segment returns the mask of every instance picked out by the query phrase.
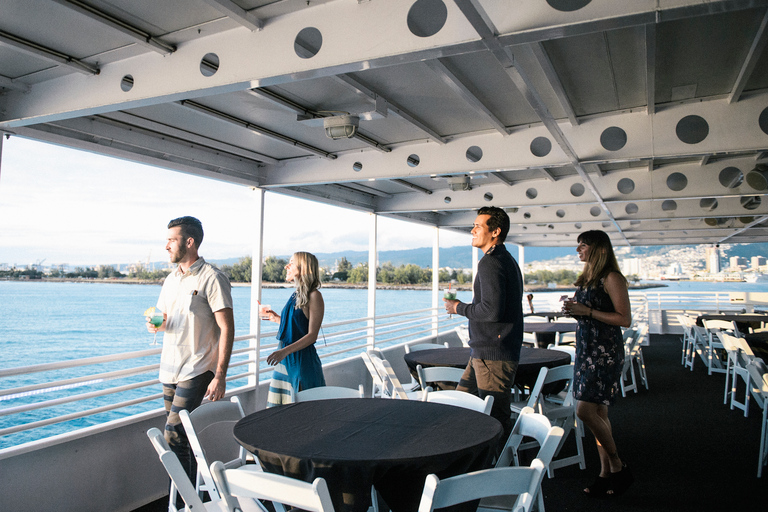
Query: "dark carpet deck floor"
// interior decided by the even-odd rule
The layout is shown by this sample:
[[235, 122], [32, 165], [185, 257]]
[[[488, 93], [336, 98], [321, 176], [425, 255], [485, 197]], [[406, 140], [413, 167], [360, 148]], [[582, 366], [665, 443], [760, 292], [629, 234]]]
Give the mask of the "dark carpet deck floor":
[[[581, 490], [591, 482], [599, 471], [599, 462], [593, 436], [589, 432], [583, 437], [587, 469], [581, 470], [576, 465], [556, 470], [554, 479], [544, 478], [543, 487], [547, 512], [570, 511], [620, 511], [624, 512], [697, 511], [768, 511], [768, 470], [760, 480], [756, 476], [762, 411], [753, 404], [747, 419], [739, 409], [731, 411], [723, 402], [724, 374], [707, 375], [705, 366], [698, 359], [693, 372], [680, 365], [681, 342], [677, 335], [651, 335], [650, 346], [643, 348], [650, 389], [641, 386], [638, 393], [630, 392], [626, 398], [619, 398], [609, 413], [620, 456], [631, 466], [635, 476], [635, 482], [625, 495], [609, 500], [594, 500], [583, 495]], [[167, 506], [167, 498], [143, 507], [135, 512], [163, 512]], [[566, 454], [576, 448], [571, 438], [564, 448]]]
[[626, 398], [619, 398], [609, 413], [620, 456], [632, 467], [636, 482], [623, 496], [607, 501], [599, 501], [583, 496], [580, 490], [589, 484], [599, 471], [599, 462], [593, 436], [588, 432], [584, 438], [587, 470], [572, 466], [555, 471], [555, 479], [545, 479], [542, 487], [547, 511], [681, 511], [686, 510], [709, 511], [768, 511], [768, 470], [761, 479], [757, 478], [761, 409], [751, 404], [749, 417], [745, 418], [742, 411], [723, 404], [724, 374], [707, 375], [706, 368], [698, 359], [692, 372], [680, 364], [681, 343], [678, 336], [652, 334], [650, 346], [643, 348], [650, 390], [641, 386], [638, 393], [630, 392]]

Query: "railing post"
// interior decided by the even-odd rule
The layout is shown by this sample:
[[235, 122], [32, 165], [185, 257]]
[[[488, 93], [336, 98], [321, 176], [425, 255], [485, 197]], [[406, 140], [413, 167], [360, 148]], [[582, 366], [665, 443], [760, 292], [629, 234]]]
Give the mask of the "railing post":
[[371, 221], [369, 235], [369, 252], [368, 263], [369, 267], [368, 280], [368, 304], [367, 315], [370, 319], [367, 321], [368, 331], [368, 337], [367, 344], [371, 347], [375, 347], [375, 340], [376, 294], [377, 272], [377, 222], [378, 216], [375, 214], [371, 214]]
[[438, 335], [439, 327], [439, 312], [438, 308], [440, 304], [439, 285], [439, 254], [440, 250], [439, 243], [439, 227], [435, 226], [434, 231], [432, 255], [432, 306], [433, 310], [432, 317], [432, 335], [436, 337]]
[[261, 322], [259, 312], [259, 307], [262, 291], [263, 250], [264, 212], [265, 193], [264, 189], [254, 188], [254, 220], [253, 225], [257, 228], [254, 234], [252, 260], [251, 293], [250, 324], [250, 333], [256, 337], [249, 341], [249, 346], [255, 350], [255, 362], [249, 365], [249, 373], [248, 384], [255, 386], [255, 399], [258, 404], [259, 382], [260, 350]]

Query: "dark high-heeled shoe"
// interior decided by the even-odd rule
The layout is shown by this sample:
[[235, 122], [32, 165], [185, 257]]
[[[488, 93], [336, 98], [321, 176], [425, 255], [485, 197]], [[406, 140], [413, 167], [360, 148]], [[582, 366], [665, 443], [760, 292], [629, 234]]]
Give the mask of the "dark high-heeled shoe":
[[592, 498], [597, 499], [605, 498], [607, 492], [610, 487], [611, 480], [610, 477], [602, 477], [598, 476], [592, 484], [588, 487], [583, 490], [584, 494]]
[[608, 479], [609, 480], [608, 487], [606, 491], [606, 497], [613, 497], [621, 495], [629, 488], [634, 481], [634, 477], [631, 471], [626, 464], [623, 464], [622, 468], [619, 472], [611, 473]]

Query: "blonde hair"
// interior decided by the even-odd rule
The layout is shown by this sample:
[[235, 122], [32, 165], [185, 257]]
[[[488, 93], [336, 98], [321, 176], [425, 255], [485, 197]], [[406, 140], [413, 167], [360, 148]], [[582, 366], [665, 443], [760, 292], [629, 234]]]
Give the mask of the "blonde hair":
[[298, 276], [294, 277], [294, 282], [296, 290], [296, 309], [303, 308], [308, 305], [311, 292], [321, 287], [318, 259], [312, 254], [307, 252], [296, 252], [293, 256]]
[[582, 232], [577, 239], [578, 243], [583, 243], [591, 248], [584, 266], [583, 272], [579, 276], [574, 284], [579, 287], [586, 288], [593, 288], [597, 287], [602, 279], [612, 272], [616, 272], [626, 281], [621, 271], [615, 256], [609, 236], [605, 232], [598, 230]]

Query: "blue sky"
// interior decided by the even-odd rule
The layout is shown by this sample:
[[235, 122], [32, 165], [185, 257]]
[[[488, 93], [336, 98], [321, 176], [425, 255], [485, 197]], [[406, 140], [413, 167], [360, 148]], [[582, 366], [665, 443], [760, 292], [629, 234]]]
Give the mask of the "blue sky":
[[[251, 255], [253, 234], [249, 222], [254, 210], [254, 193], [249, 188], [13, 136], [4, 142], [0, 164], [0, 264], [23, 266], [45, 259], [44, 264], [88, 265], [167, 260], [164, 250], [167, 220], [183, 215], [194, 215], [202, 221], [205, 231], [201, 254], [210, 260]], [[341, 250], [367, 250], [369, 218], [367, 214], [275, 194], [266, 193], [264, 254], [285, 255], [295, 251], [330, 252]], [[425, 226], [379, 217], [379, 248], [396, 250], [432, 246], [432, 230]], [[470, 245], [469, 236], [442, 230], [440, 246]]]

